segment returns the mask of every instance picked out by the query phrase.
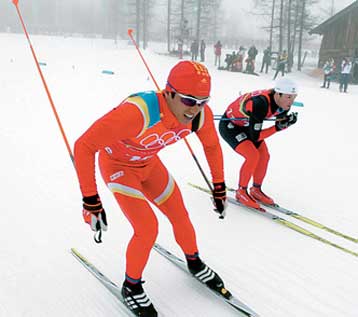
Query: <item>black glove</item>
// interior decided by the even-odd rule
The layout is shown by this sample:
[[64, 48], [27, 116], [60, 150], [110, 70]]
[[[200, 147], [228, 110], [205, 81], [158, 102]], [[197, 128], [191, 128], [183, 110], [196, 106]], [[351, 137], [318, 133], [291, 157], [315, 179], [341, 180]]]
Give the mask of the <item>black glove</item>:
[[213, 200], [215, 208], [214, 210], [220, 214], [220, 218], [224, 218], [225, 214], [226, 204], [226, 187], [225, 182], [221, 182], [217, 183], [213, 183], [214, 186], [213, 191]]
[[275, 122], [275, 126], [277, 131], [279, 131], [283, 130], [296, 123], [297, 121], [297, 117], [298, 113], [296, 112], [292, 112], [294, 113], [287, 114], [283, 117], [278, 117]]
[[90, 225], [90, 226], [93, 231], [101, 231], [99, 230], [107, 231], [107, 223], [106, 214], [102, 206], [101, 201], [98, 195], [98, 194], [91, 196], [83, 197], [83, 217], [85, 222]]

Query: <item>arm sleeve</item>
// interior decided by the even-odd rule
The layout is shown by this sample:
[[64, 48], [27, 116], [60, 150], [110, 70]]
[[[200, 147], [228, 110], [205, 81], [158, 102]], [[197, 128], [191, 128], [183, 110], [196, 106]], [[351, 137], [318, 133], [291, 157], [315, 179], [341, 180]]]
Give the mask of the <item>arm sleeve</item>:
[[276, 127], [274, 126], [269, 127], [271, 128], [267, 128], [261, 131], [260, 134], [258, 141], [261, 141], [269, 137], [275, 133], [277, 132]]
[[213, 183], [218, 182], [224, 182], [224, 171], [223, 156], [221, 146], [219, 140], [218, 135], [215, 128], [213, 114], [209, 106], [205, 106], [204, 110], [205, 121], [203, 125], [196, 133], [203, 146], [206, 157], [211, 173]]
[[[263, 130], [262, 130], [260, 134], [259, 141], [265, 140], [264, 139], [269, 137], [277, 132], [276, 126], [275, 125]], [[288, 111], [285, 111], [281, 113], [275, 118], [283, 118], [287, 116]]]
[[251, 110], [250, 114], [248, 131], [250, 140], [254, 141], [255, 142], [259, 141], [263, 123], [264, 119], [265, 118], [268, 111], [268, 103], [265, 97], [263, 96], [256, 96], [251, 99], [246, 106], [248, 110], [249, 109], [251, 108]]
[[276, 127], [272, 126], [268, 128], [262, 130], [263, 122], [268, 112], [268, 106], [269, 108], [268, 100], [263, 96], [259, 96], [252, 98], [252, 111], [250, 115], [249, 126], [249, 136], [251, 140], [255, 142], [257, 141], [261, 141], [271, 136], [277, 132]]
[[97, 194], [97, 188], [95, 176], [95, 156], [97, 151], [117, 142], [126, 139], [137, 136], [141, 131], [144, 121], [140, 112], [136, 106], [128, 103], [123, 103], [96, 121], [75, 143], [74, 148], [74, 160], [81, 191], [83, 196], [89, 196]]

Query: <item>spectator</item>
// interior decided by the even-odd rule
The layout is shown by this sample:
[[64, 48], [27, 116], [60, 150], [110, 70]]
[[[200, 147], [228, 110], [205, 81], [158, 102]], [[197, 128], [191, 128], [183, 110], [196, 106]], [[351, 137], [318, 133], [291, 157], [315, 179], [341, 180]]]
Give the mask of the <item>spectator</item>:
[[243, 70], [243, 65], [245, 53], [246, 49], [242, 46], [240, 46], [236, 58], [234, 62], [234, 65], [235, 71], [242, 72]]
[[279, 72], [281, 71], [281, 75], [284, 76], [285, 70], [285, 66], [287, 63], [288, 59], [288, 55], [286, 50], [284, 50], [278, 57], [277, 61], [277, 65], [276, 72], [273, 79], [275, 80]]
[[222, 44], [221, 44], [220, 40], [214, 45], [215, 61], [215, 66], [216, 66], [220, 67], [221, 61]]
[[268, 67], [270, 66], [271, 62], [271, 49], [272, 48], [268, 47], [264, 50], [263, 55], [262, 66], [260, 72], [261, 73], [262, 73], [265, 66], [265, 72], [267, 75], [268, 71]]
[[232, 71], [233, 69], [233, 63], [236, 58], [236, 54], [234, 50], [232, 53], [233, 54], [226, 54], [226, 57], [224, 62], [227, 64], [225, 68], [223, 68], [229, 71]]
[[238, 54], [243, 56], [244, 57], [246, 49], [245, 47], [241, 46], [239, 48]]
[[178, 40], [178, 49], [179, 59], [182, 59], [183, 57], [183, 40], [184, 39], [180, 38]]
[[232, 63], [232, 71], [238, 72], [242, 72], [243, 66], [243, 55], [240, 55], [240, 51], [238, 51]]
[[246, 65], [246, 67], [245, 72], [249, 74], [254, 74], [255, 66], [255, 59], [252, 57], [248, 56], [245, 61]]
[[[334, 73], [335, 67], [334, 61], [333, 58], [329, 58], [325, 63], [323, 67], [324, 77], [324, 81], [322, 86], [320, 87], [322, 88], [329, 88], [333, 73]], [[327, 87], [326, 86], [327, 83]]]
[[342, 92], [343, 89], [343, 92], [347, 93], [348, 84], [349, 80], [349, 76], [352, 68], [352, 65], [348, 58], [346, 57], [345, 59], [344, 57], [341, 64], [340, 81], [339, 91]]
[[352, 60], [352, 68], [351, 72], [352, 76], [352, 82], [354, 83], [358, 83], [358, 47], [357, 49], [356, 47], [354, 56]]
[[255, 66], [255, 59], [258, 53], [258, 51], [255, 46], [256, 45], [253, 45], [249, 48], [248, 52], [248, 56], [245, 61], [246, 63], [246, 67], [245, 72], [251, 74], [255, 73], [254, 72]]
[[204, 40], [201, 40], [200, 47], [200, 61], [203, 62], [205, 61], [205, 54], [206, 44]]
[[199, 44], [197, 40], [194, 40], [191, 45], [191, 57], [192, 61], [196, 61], [198, 57], [199, 45]]
[[253, 45], [249, 48], [248, 53], [248, 58], [254, 61], [255, 61], [255, 59], [258, 53], [258, 51], [255, 46], [256, 45]]

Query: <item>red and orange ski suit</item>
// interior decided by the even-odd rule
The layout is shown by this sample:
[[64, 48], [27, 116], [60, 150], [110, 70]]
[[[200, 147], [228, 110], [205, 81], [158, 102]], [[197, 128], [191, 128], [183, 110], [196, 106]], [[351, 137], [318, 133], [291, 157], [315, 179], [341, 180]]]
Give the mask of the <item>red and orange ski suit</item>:
[[157, 155], [161, 149], [182, 139], [194, 130], [203, 145], [205, 154], [211, 171], [213, 182], [224, 182], [222, 153], [215, 127], [211, 109], [206, 105], [193, 121], [187, 125], [180, 124], [168, 107], [162, 92], [151, 91], [130, 96], [118, 106], [98, 120], [76, 141], [74, 150], [75, 164], [83, 197], [97, 194], [97, 189], [95, 177], [95, 153], [99, 151], [98, 161], [102, 176], [108, 187], [113, 193], [120, 207], [134, 229], [134, 233], [128, 245], [126, 256], [127, 260], [126, 271], [127, 278], [135, 280], [140, 279], [158, 232], [158, 221], [148, 201], [154, 204], [167, 216], [173, 227], [175, 238], [186, 255], [193, 255], [198, 252], [195, 232], [183, 202], [182, 196], [175, 181]]
[[250, 179], [253, 178], [253, 184], [261, 185], [266, 174], [270, 155], [266, 144], [264, 140], [277, 132], [275, 125], [262, 130], [264, 120], [287, 113], [277, 105], [274, 99], [274, 91], [270, 89], [268, 90], [260, 90], [242, 95], [229, 105], [224, 114], [222, 119], [219, 124], [219, 131], [224, 140], [239, 154], [243, 156], [245, 160], [240, 170], [239, 187], [247, 188]]

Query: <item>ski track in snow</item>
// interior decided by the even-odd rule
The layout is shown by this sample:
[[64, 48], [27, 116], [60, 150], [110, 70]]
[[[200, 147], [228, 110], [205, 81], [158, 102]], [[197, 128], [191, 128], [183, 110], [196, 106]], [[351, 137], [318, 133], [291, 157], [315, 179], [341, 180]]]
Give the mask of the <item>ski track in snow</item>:
[[[104, 233], [102, 246], [93, 242], [92, 233], [81, 219], [81, 197], [75, 172], [59, 131], [24, 35], [0, 34], [1, 51], [0, 56], [0, 103], [1, 107], [0, 130], [2, 149], [0, 172], [2, 183], [2, 245], [0, 255], [0, 316], [12, 317], [73, 316], [80, 317], [121, 316], [123, 309], [114, 297], [68, 253], [73, 246], [120, 287], [123, 280], [125, 268], [125, 249], [132, 230], [98, 175], [99, 190], [109, 219], [109, 231]], [[358, 258], [299, 234], [274, 222], [236, 206], [229, 206], [224, 221], [213, 212], [209, 196], [188, 186], [187, 181], [205, 185], [184, 143], [180, 142], [160, 152], [160, 156], [179, 184], [194, 225], [202, 258], [222, 276], [230, 290], [263, 317], [356, 317], [358, 313], [357, 295], [358, 291]], [[357, 237], [357, 211], [352, 198], [356, 196], [355, 183], [357, 175], [356, 117], [358, 113], [358, 87], [350, 85], [348, 94], [340, 94], [336, 83], [328, 90], [318, 89], [322, 81], [295, 72], [292, 76], [299, 82], [300, 92], [298, 99], [304, 102], [297, 124], [267, 140], [271, 158], [264, 189], [282, 205], [335, 229]], [[39, 36], [30, 36], [39, 60], [47, 63], [42, 69], [71, 146], [92, 122], [115, 106], [131, 92], [155, 89], [135, 50], [124, 41], [115, 46], [112, 41]], [[155, 252], [152, 252], [143, 276], [145, 289], [153, 302], [165, 316], [199, 317], [236, 316], [235, 311], [218, 300], [193, 279]], [[212, 108], [215, 114], [221, 114], [238, 93], [272, 86], [271, 74], [258, 77], [215, 70], [209, 47], [207, 64], [213, 78]], [[146, 51], [145, 56], [159, 84], [162, 88], [170, 68], [177, 60], [155, 53], [156, 49]], [[242, 161], [223, 141], [226, 180], [229, 186], [235, 186]], [[156, 210], [161, 225], [157, 242], [179, 256], [183, 256], [175, 242], [169, 222]], [[358, 252], [358, 245], [285, 216], [285, 218], [325, 238]], [[208, 171], [201, 145], [193, 135], [188, 139], [204, 169]], [[104, 69], [114, 70], [115, 76], [101, 74]]]

